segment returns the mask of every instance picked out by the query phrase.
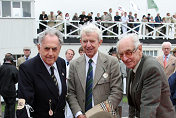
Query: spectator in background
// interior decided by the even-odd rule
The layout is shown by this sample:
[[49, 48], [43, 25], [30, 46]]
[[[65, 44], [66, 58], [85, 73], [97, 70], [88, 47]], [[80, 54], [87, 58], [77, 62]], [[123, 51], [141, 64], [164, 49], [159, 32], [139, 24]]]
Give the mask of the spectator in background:
[[[120, 17], [119, 12], [116, 12], [116, 15], [114, 17], [114, 21], [119, 22], [121, 21], [121, 15]], [[113, 27], [113, 31], [118, 34], [119, 27], [118, 23], [117, 25]]]
[[[44, 25], [47, 25], [47, 21], [44, 20], [48, 20], [48, 17], [47, 14], [45, 14], [45, 11], [42, 11], [42, 14], [40, 14], [39, 19], [42, 24], [39, 24], [39, 28], [41, 31], [44, 31], [46, 29], [46, 26], [44, 26]], [[43, 25], [43, 24], [45, 24]]]
[[100, 22], [101, 22], [100, 12], [99, 14], [98, 12], [96, 18], [95, 16], [95, 21]]
[[83, 48], [82, 46], [81, 46], [78, 51], [81, 57], [84, 53]]
[[[162, 18], [161, 18], [159, 13], [157, 13], [157, 16], [155, 18], [155, 23], [159, 23], [154, 25], [156, 26], [155, 27], [157, 31], [161, 31], [162, 30], [158, 28], [160, 27], [162, 22]], [[159, 34], [160, 33], [156, 32], [156, 35], [159, 36]]]
[[56, 24], [58, 24], [57, 29], [61, 32], [63, 32], [63, 28], [64, 24], [62, 23], [64, 19], [63, 16], [62, 12], [60, 11], [57, 16], [57, 19], [55, 20], [58, 20]]
[[164, 42], [163, 41], [162, 46], [163, 55], [157, 57], [158, 62], [161, 64], [167, 77], [167, 80], [176, 70], [176, 57], [175, 57], [171, 54], [170, 53], [172, 44], [169, 42]]
[[86, 24], [87, 18], [86, 14], [85, 16], [85, 11], [82, 11], [82, 13], [79, 17], [80, 21], [79, 24], [84, 25], [85, 22]]
[[89, 23], [93, 21], [92, 14], [90, 13], [88, 13], [87, 18], [87, 22], [89, 22]]
[[149, 22], [151, 18], [151, 17], [150, 13], [148, 13], [146, 18], [148, 21]]
[[5, 56], [3, 65], [1, 66], [0, 67], [0, 94], [1, 94], [3, 98], [5, 103], [5, 107], [4, 118], [15, 118], [15, 111], [16, 95], [16, 89], [15, 85], [18, 81], [18, 71], [16, 67], [15, 67], [13, 63], [14, 63], [14, 59], [11, 53], [7, 53]]
[[129, 21], [129, 19], [127, 15], [127, 12], [124, 12], [123, 16], [121, 18], [123, 25], [122, 26], [122, 30], [123, 34], [127, 32], [127, 24]]
[[[65, 53], [65, 57], [66, 57], [65, 61], [66, 65], [66, 71], [67, 75], [66, 78], [68, 78], [69, 74], [70, 61], [72, 60], [75, 54], [74, 50], [70, 49], [67, 49]], [[66, 101], [65, 114], [65, 118], [74, 118], [71, 110], [67, 102]], [[67, 83], [67, 80], [66, 81]]]
[[[129, 20], [129, 22], [134, 22], [134, 17], [132, 16], [132, 12], [129, 12], [128, 18]], [[132, 29], [134, 27], [133, 23], [128, 23], [128, 25], [127, 23], [128, 27], [130, 27]], [[131, 29], [127, 29], [129, 30]], [[129, 31], [131, 32], [133, 31]]]
[[176, 58], [176, 48], [175, 48], [171, 51], [173, 52], [173, 56], [175, 56]]
[[24, 47], [23, 50], [24, 56], [21, 57], [17, 59], [17, 67], [18, 69], [20, 65], [24, 62], [30, 59], [31, 50], [30, 47]]
[[149, 22], [149, 26], [150, 26], [152, 27], [148, 27], [148, 31], [150, 34], [148, 35], [152, 36], [153, 34], [154, 33], [150, 33], [154, 30], [155, 24], [154, 25], [155, 22], [153, 18], [153, 16], [151, 16]]
[[65, 16], [65, 18], [67, 22], [66, 26], [67, 30], [67, 33], [70, 33], [72, 28], [73, 27], [69, 24], [70, 22], [70, 18], [69, 13], [66, 13]]
[[[79, 21], [78, 23], [79, 19], [78, 15], [79, 14], [75, 13], [72, 19], [73, 23], [72, 21], [73, 25], [74, 25], [78, 27]], [[72, 27], [72, 31], [76, 30], [77, 28], [76, 27]], [[77, 31], [72, 34], [77, 35], [78, 35], [78, 32]]]
[[55, 16], [53, 11], [52, 10], [48, 16], [48, 21], [49, 19], [48, 24], [48, 26], [53, 27], [55, 24], [56, 16]]
[[[171, 24], [172, 23], [176, 23], [176, 13], [175, 13], [172, 18]], [[174, 24], [174, 29], [175, 31], [174, 38], [176, 38], [176, 24]]]

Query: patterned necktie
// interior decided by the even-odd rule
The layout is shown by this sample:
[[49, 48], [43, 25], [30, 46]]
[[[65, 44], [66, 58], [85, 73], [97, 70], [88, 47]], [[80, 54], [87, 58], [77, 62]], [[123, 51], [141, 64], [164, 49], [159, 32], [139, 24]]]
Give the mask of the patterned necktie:
[[165, 56], [164, 63], [164, 68], [166, 68], [167, 62], [166, 58], [167, 60], [167, 56]]
[[86, 85], [86, 100], [85, 107], [85, 111], [87, 111], [92, 108], [92, 94], [93, 80], [93, 68], [91, 62], [92, 64], [93, 60], [91, 58], [88, 63], [89, 63], [89, 66], [87, 74]]
[[53, 66], [50, 67], [51, 72], [51, 76], [54, 82], [58, 89], [58, 83], [56, 78], [54, 74], [54, 71], [55, 67]]

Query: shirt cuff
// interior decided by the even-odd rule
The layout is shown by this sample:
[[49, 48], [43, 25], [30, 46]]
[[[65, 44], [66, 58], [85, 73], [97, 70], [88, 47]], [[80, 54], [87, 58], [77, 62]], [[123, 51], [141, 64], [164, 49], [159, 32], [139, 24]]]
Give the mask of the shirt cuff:
[[78, 111], [75, 116], [76, 118], [83, 113], [80, 111]]

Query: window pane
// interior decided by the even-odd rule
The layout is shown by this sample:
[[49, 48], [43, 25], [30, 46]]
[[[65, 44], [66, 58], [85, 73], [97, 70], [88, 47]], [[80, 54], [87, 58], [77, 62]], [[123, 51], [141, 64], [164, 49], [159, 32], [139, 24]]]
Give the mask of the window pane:
[[150, 51], [150, 56], [153, 56], [153, 51]]
[[10, 3], [12, 2], [8, 1], [2, 1], [2, 17], [11, 17], [11, 4]]
[[20, 2], [13, 2], [13, 8], [20, 8]]
[[31, 17], [31, 2], [26, 1], [24, 2], [23, 0], [22, 4], [23, 12], [23, 17]]
[[157, 56], [157, 50], [154, 50], [154, 56]]

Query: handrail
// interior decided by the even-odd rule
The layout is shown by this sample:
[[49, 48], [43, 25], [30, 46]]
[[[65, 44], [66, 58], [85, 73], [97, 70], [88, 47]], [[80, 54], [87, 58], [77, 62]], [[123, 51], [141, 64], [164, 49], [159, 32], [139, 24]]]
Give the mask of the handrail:
[[[176, 23], [159, 23], [141, 22], [128, 22], [128, 23], [113, 21], [103, 21], [99, 22], [97, 21], [93, 21], [93, 23], [99, 27], [102, 30], [103, 34], [103, 38], [118, 38], [122, 37], [122, 35], [132, 32], [138, 34], [141, 39], [145, 39], [150, 38], [155, 39], [159, 38], [166, 39], [172, 39], [176, 38]], [[80, 21], [56, 20], [46, 20], [44, 21], [48, 24], [43, 23], [43, 21], [39, 20], [37, 20], [37, 24], [42, 25], [46, 27], [46, 30], [50, 29], [55, 28], [61, 31], [62, 34], [65, 39], [69, 39], [67, 38], [72, 37], [80, 38], [79, 34], [82, 26], [83, 25], [79, 24]], [[127, 30], [127, 32], [122, 32], [122, 28], [126, 28]], [[71, 29], [69, 33], [67, 30], [68, 26], [72, 28]], [[36, 35], [39, 35], [43, 32], [41, 32]], [[49, 26], [49, 23], [51, 23], [53, 24]], [[128, 26], [131, 24], [133, 27]], [[61, 27], [61, 29], [58, 28]]]

